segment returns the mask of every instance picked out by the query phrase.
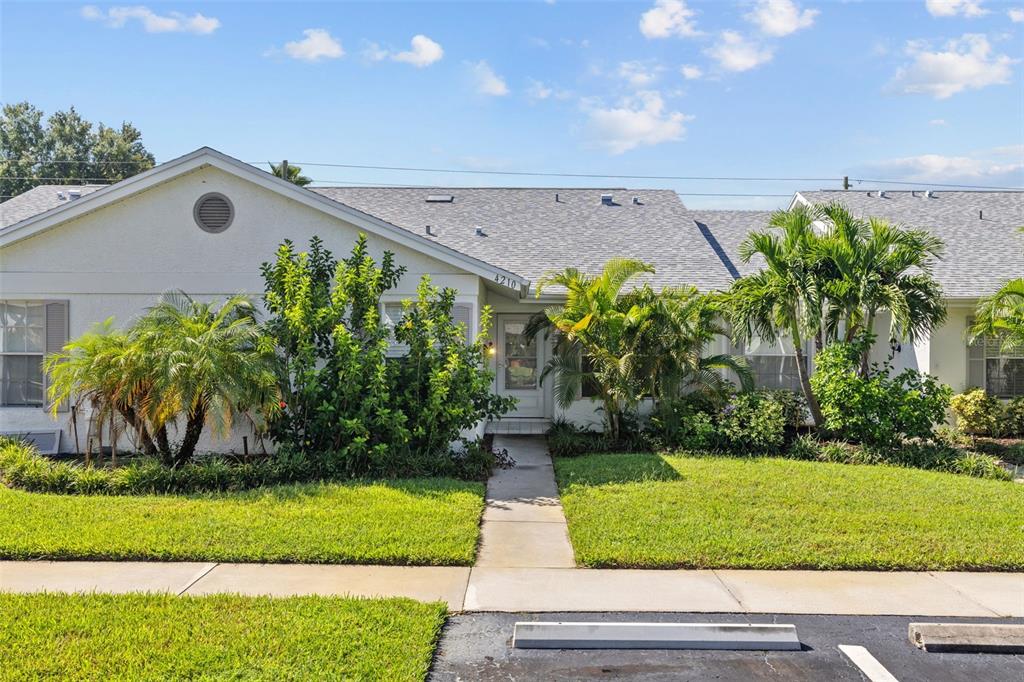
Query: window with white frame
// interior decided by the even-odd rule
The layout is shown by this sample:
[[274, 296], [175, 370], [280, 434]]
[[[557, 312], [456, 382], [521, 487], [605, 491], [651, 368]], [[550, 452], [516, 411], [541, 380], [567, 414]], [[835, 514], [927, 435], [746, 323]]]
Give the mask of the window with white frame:
[[[408, 354], [409, 348], [407, 344], [397, 342], [393, 331], [403, 318], [404, 310], [402, 301], [394, 301], [382, 303], [382, 323], [391, 330], [391, 341], [388, 351], [389, 357], [400, 357]], [[455, 302], [452, 308], [452, 319], [455, 323], [463, 325], [467, 345], [473, 341], [473, 306], [469, 303]]]
[[45, 402], [45, 377], [43, 369], [43, 360], [46, 354], [59, 351], [67, 341], [67, 302], [58, 301], [0, 300], [0, 406], [41, 407]]
[[781, 389], [796, 391], [801, 390], [797, 361], [793, 353], [792, 344], [784, 339], [774, 345], [754, 336], [734, 351], [744, 356], [753, 374], [756, 388]]
[[1002, 398], [1011, 398], [1024, 396], [1024, 349], [1004, 350], [1000, 338], [996, 336], [983, 337], [968, 346], [968, 382], [971, 388], [983, 388], [990, 395]]

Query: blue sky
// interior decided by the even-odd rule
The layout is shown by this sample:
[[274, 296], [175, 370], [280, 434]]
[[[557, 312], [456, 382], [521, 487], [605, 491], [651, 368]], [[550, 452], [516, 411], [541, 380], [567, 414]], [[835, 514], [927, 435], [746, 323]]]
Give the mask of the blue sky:
[[652, 175], [829, 178], [825, 180], [764, 182], [730, 181], [616, 180], [445, 174], [305, 166], [306, 173], [321, 182], [479, 185], [601, 185], [675, 188], [693, 207], [769, 207], [786, 203], [779, 197], [699, 197], [687, 193], [789, 193], [799, 188], [838, 187], [841, 176], [1024, 187], [1024, 4], [982, 0], [907, 0], [899, 2], [818, 2], [811, 0], [556, 2], [279, 3], [175, 2], [135, 5], [4, 1], [2, 8], [2, 100], [28, 100], [48, 112], [73, 105], [87, 118], [109, 124], [130, 120], [143, 131], [146, 145], [163, 161], [205, 144], [247, 161], [264, 159], [371, 165]]

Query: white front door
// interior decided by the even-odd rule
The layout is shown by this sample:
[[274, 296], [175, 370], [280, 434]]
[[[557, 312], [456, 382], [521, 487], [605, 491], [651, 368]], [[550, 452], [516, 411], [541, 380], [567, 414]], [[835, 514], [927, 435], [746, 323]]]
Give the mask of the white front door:
[[514, 314], [516, 315], [498, 315], [496, 328], [497, 394], [516, 397], [518, 406], [506, 417], [532, 417], [537, 418], [545, 416], [545, 393], [540, 383], [540, 375], [545, 361], [544, 352], [544, 344], [542, 338], [527, 337], [524, 333], [530, 315]]

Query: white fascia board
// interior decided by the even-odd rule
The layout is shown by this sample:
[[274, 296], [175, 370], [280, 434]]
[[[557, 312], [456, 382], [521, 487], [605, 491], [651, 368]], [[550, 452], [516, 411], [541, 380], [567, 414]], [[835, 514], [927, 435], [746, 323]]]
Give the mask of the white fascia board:
[[800, 193], [801, 192], [796, 192], [791, 200], [787, 210], [791, 210], [798, 205], [810, 206], [810, 202], [807, 201]]
[[242, 178], [315, 209], [350, 223], [361, 229], [435, 258], [455, 265], [471, 273], [496, 282], [513, 291], [522, 299], [530, 288], [530, 281], [516, 274], [462, 253], [312, 191], [305, 189], [208, 147], [204, 147], [81, 198], [19, 222], [0, 230], [0, 247], [7, 246], [118, 201], [189, 172], [208, 166]]

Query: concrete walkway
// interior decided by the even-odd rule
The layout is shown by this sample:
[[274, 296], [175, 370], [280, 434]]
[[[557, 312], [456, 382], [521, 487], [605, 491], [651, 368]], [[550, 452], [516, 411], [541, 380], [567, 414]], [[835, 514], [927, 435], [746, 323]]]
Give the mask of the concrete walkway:
[[496, 434], [494, 441], [495, 449], [507, 449], [517, 463], [513, 469], [498, 470], [488, 482], [476, 568], [574, 568], [576, 564], [554, 477], [553, 464], [542, 436], [518, 437]]
[[933, 616], [938, 617], [1024, 617], [1024, 573], [584, 569], [576, 568], [554, 479], [552, 464], [542, 439], [496, 435], [495, 445], [509, 449], [519, 466], [496, 474], [489, 480], [478, 562], [475, 567], [403, 567], [284, 564], [221, 564], [217, 563], [0, 561], [0, 592], [163, 592], [194, 595], [225, 592], [280, 596], [304, 594], [407, 597], [424, 601], [445, 601], [453, 611], [534, 612], [667, 612]]

